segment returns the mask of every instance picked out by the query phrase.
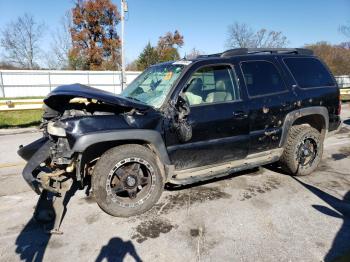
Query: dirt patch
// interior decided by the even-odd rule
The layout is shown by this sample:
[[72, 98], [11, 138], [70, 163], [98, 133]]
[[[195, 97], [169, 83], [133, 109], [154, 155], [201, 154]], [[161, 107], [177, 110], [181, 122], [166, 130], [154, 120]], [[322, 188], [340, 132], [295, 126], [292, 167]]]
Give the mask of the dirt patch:
[[339, 149], [339, 153], [332, 154], [332, 159], [336, 161], [339, 160], [345, 159], [349, 157], [350, 155], [350, 147], [343, 147]]
[[322, 248], [324, 248], [326, 245], [322, 242], [317, 242], [315, 243], [317, 247]]
[[190, 229], [190, 235], [193, 237], [198, 237], [200, 233], [199, 229]]
[[324, 161], [323, 159], [317, 168], [316, 171], [326, 172], [327, 171], [331, 171], [332, 169], [332, 168], [327, 162], [325, 158]]
[[203, 237], [205, 233], [203, 229], [204, 228], [193, 228], [195, 229], [190, 229], [190, 236], [195, 238], [196, 237]]
[[79, 252], [82, 253], [86, 252], [90, 249], [89, 248], [87, 243], [82, 243], [79, 248]]
[[93, 196], [89, 195], [91, 196], [86, 196], [80, 199], [79, 200], [79, 205], [82, 205], [86, 203], [91, 204], [95, 204], [96, 202]]
[[262, 210], [270, 208], [273, 205], [269, 203], [262, 199], [257, 198], [253, 198], [251, 201], [252, 204], [255, 208], [262, 209]]
[[18, 232], [20, 232], [24, 227], [23, 223], [22, 225], [18, 225], [16, 226], [10, 227], [6, 229], [7, 233]]
[[270, 191], [278, 188], [280, 184], [280, 183], [278, 180], [274, 179], [270, 179], [264, 183], [260, 186], [261, 185], [257, 186], [251, 185], [245, 188], [245, 193], [244, 191], [240, 200], [241, 201], [249, 200], [250, 199], [258, 195], [259, 194], [263, 194]]
[[85, 219], [86, 223], [88, 224], [92, 224], [98, 221], [100, 216], [97, 212], [96, 214], [92, 214], [87, 216]]
[[64, 246], [65, 244], [59, 240], [57, 239], [51, 239], [49, 242], [48, 247], [52, 249], [58, 249]]
[[170, 232], [174, 227], [169, 221], [162, 219], [158, 218], [154, 218], [154, 219], [147, 221], [141, 222], [135, 229], [136, 232], [133, 234], [131, 238], [136, 240], [136, 242], [141, 243], [145, 241], [149, 238], [150, 238], [154, 239], [159, 237], [161, 233], [165, 234]]
[[328, 181], [327, 185], [328, 187], [336, 189], [342, 187], [342, 186], [338, 181], [334, 181], [330, 180], [332, 181]]
[[350, 129], [346, 127], [342, 127], [337, 133], [338, 134], [345, 134], [350, 133]]
[[154, 209], [158, 215], [161, 214], [165, 214], [169, 213], [172, 209], [177, 209], [194, 204], [199, 203], [221, 199], [227, 199], [231, 198], [231, 195], [222, 191], [216, 187], [197, 187], [195, 188], [187, 189], [175, 194], [168, 195], [162, 203], [155, 205]]

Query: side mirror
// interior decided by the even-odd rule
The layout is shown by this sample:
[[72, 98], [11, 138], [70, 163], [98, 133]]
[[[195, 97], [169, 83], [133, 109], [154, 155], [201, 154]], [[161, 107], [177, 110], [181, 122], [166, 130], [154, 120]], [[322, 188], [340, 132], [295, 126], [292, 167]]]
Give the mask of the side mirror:
[[176, 132], [178, 137], [181, 142], [185, 142], [189, 141], [192, 137], [192, 127], [190, 123], [188, 122], [187, 117], [190, 113], [190, 106], [184, 94], [180, 94], [175, 105], [176, 110], [177, 112], [174, 125]]

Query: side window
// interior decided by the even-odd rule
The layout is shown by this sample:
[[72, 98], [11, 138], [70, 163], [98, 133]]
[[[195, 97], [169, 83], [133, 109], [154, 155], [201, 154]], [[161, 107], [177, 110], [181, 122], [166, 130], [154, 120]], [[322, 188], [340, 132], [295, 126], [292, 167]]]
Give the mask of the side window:
[[330, 74], [323, 64], [317, 59], [313, 58], [287, 58], [283, 60], [287, 66], [294, 77], [298, 85], [302, 88], [308, 88], [330, 86], [334, 86], [335, 84]]
[[219, 66], [210, 66], [201, 68], [194, 73], [193, 74], [186, 85], [186, 89], [184, 91], [185, 96], [188, 101], [190, 105], [194, 105], [221, 102], [239, 100], [240, 96], [238, 86], [235, 80], [235, 76], [230, 66], [226, 65]]
[[272, 63], [265, 61], [248, 61], [241, 63], [241, 68], [244, 75], [246, 85], [248, 90], [249, 96], [253, 97], [255, 96], [266, 95], [285, 91], [286, 88], [278, 71], [276, 67]]

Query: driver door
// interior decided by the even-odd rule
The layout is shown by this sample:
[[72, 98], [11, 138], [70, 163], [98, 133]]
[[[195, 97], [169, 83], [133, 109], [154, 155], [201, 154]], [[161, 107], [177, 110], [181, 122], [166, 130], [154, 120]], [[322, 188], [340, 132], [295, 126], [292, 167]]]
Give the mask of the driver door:
[[248, 111], [243, 101], [237, 79], [232, 66], [228, 64], [221, 65], [215, 65], [201, 66], [193, 70], [188, 74], [183, 94], [190, 106], [190, 113], [187, 119], [192, 128], [192, 138], [186, 142], [180, 142], [176, 134], [169, 129], [166, 133], [166, 140], [168, 153], [171, 161], [175, 166], [176, 171], [185, 169], [218, 164], [244, 158], [248, 155], [249, 139], [249, 130]]

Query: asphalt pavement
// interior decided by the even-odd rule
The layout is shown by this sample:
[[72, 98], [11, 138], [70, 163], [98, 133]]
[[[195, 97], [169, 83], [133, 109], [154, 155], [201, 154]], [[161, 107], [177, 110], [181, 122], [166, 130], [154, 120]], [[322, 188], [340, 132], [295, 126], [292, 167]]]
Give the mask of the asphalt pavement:
[[338, 134], [326, 140], [324, 156], [321, 165], [311, 176], [294, 178], [265, 167], [229, 175], [223, 179], [181, 188], [167, 188], [157, 205], [150, 211], [140, 216], [129, 218], [116, 218], [103, 213], [91, 197], [86, 197], [83, 191], [78, 191], [68, 204], [68, 211], [62, 225], [63, 235], [48, 235], [43, 228], [31, 219], [38, 198], [25, 183], [20, 175], [25, 162], [15, 154], [20, 144], [27, 144], [42, 135], [34, 130], [26, 132], [8, 131], [0, 132], [0, 261], [186, 261], [331, 261], [340, 256], [349, 255], [345, 259], [350, 259], [350, 105], [344, 105], [342, 116], [345, 124]]

